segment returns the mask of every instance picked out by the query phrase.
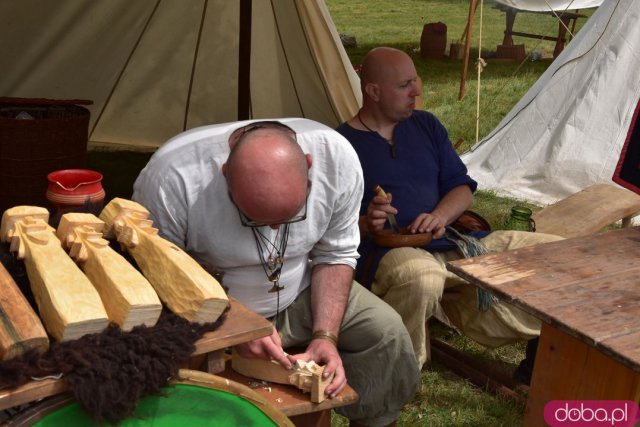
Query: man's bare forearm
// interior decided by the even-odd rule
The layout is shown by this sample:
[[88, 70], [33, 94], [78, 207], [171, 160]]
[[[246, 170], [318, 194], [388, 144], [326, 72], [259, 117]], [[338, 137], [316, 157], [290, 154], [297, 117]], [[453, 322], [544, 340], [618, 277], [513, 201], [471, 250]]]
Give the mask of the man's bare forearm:
[[330, 265], [328, 264], [316, 265], [312, 272], [311, 285], [311, 302], [313, 321], [313, 331], [326, 331], [338, 336], [342, 320], [344, 315], [353, 278], [353, 274], [354, 270], [350, 266], [342, 264]]

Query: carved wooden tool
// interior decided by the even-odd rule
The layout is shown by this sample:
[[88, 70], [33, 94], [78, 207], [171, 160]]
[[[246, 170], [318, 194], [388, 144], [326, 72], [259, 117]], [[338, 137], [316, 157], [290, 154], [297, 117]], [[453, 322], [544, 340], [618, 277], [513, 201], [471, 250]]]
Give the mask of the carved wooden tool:
[[129, 331], [135, 326], [141, 325], [152, 326], [158, 321], [162, 308], [161, 303], [155, 291], [147, 279], [124, 258], [109, 246], [109, 242], [101, 237], [104, 226], [104, 222], [94, 215], [86, 213], [68, 213], [62, 216], [56, 233], [71, 256], [78, 264], [95, 287], [100, 295], [110, 320], [120, 326], [122, 330]]
[[49, 345], [49, 340], [42, 323], [17, 285], [7, 270], [0, 263], [0, 360], [6, 360], [12, 358], [32, 349], [37, 349], [43, 352], [47, 350]]
[[[401, 230], [394, 215], [390, 213], [387, 213], [387, 217], [390, 224], [395, 233], [400, 234]], [[376, 185], [373, 191], [377, 194], [375, 195], [383, 197], [387, 199], [387, 195], [385, 191], [378, 185]]]
[[149, 213], [143, 206], [133, 201], [115, 197], [103, 210], [99, 217], [106, 223], [105, 237], [110, 238], [114, 236], [134, 258], [142, 272], [154, 288], [162, 301], [176, 314], [192, 322], [215, 322], [229, 304], [228, 297], [219, 283], [191, 257], [176, 245], [157, 235], [158, 230], [152, 227], [152, 221], [148, 219]]
[[310, 392], [310, 401], [314, 403], [320, 403], [326, 398], [325, 392], [326, 386], [332, 382], [333, 374], [326, 378], [321, 377], [325, 367], [317, 364], [313, 361], [305, 362], [298, 359], [292, 369], [288, 370], [276, 361], [257, 358], [245, 358], [233, 350], [232, 353], [232, 369], [241, 374], [248, 377], [280, 384], [290, 384], [295, 386], [305, 392]]
[[7, 210], [3, 215], [0, 230], [0, 238], [6, 242], [10, 242], [10, 251], [17, 253], [18, 259], [24, 259], [27, 273], [43, 324], [51, 336], [62, 341], [76, 339], [88, 333], [101, 332], [108, 324], [108, 317], [99, 295], [91, 283], [78, 267], [65, 252], [54, 233], [54, 229], [47, 224], [49, 214], [45, 208], [30, 206], [18, 206]]

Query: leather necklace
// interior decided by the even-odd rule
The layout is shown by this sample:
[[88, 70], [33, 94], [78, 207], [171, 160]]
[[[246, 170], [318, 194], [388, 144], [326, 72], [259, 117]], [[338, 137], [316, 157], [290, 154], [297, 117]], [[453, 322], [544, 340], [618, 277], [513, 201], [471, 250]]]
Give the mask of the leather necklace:
[[368, 131], [376, 133], [386, 141], [390, 148], [390, 154], [393, 159], [397, 158], [397, 155], [394, 142], [393, 143], [393, 139], [387, 139], [382, 136], [379, 132], [375, 131], [367, 126], [362, 119], [360, 115], [361, 111], [359, 110], [357, 114], [357, 117], [359, 121]]
[[[279, 227], [273, 242], [255, 226], [251, 228], [262, 267], [268, 280], [272, 283], [272, 287], [267, 291], [270, 293], [276, 293], [276, 313], [273, 320], [277, 330], [280, 330], [280, 290], [285, 289], [279, 282], [284, 262], [284, 256], [288, 242], [289, 232], [289, 224], [284, 224]], [[265, 258], [265, 252], [268, 252]]]
[[[284, 224], [279, 227], [273, 242], [255, 226], [251, 228], [255, 241], [258, 254], [265, 274], [272, 285], [268, 292], [278, 292], [285, 288], [279, 282], [280, 277], [284, 261], [284, 256], [287, 245], [289, 233], [289, 224]], [[264, 252], [268, 252], [266, 258]]]

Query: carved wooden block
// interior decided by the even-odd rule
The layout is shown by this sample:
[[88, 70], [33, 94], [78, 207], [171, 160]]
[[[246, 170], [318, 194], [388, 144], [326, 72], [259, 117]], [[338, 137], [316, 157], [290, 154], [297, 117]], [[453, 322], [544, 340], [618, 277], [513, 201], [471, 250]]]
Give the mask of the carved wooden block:
[[12, 358], [32, 349], [37, 349], [44, 352], [49, 347], [49, 339], [39, 318], [7, 270], [0, 263], [0, 360], [6, 360]]
[[240, 355], [234, 350], [232, 353], [232, 369], [244, 376], [270, 382], [281, 384], [289, 384], [295, 386], [304, 392], [310, 392], [310, 401], [314, 403], [320, 403], [326, 398], [325, 392], [326, 386], [332, 382], [333, 375], [326, 378], [321, 377], [325, 367], [317, 364], [313, 361], [305, 362], [298, 359], [291, 370], [286, 369], [276, 361], [257, 358], [246, 358]]
[[108, 241], [102, 238], [102, 231], [104, 227], [104, 222], [94, 215], [87, 213], [68, 213], [62, 216], [56, 233], [71, 256], [81, 268], [99, 293], [110, 320], [120, 326], [126, 332], [139, 325], [154, 326], [159, 317], [162, 309], [161, 303], [154, 289], [144, 276], [123, 257], [110, 247]]
[[48, 211], [44, 208], [29, 206], [18, 206], [5, 211], [0, 229], [0, 238], [5, 242], [10, 242], [10, 250], [17, 253], [18, 259], [24, 259], [27, 273], [42, 322], [51, 336], [61, 341], [77, 339], [83, 335], [102, 331], [108, 324], [108, 317], [99, 295], [89, 280], [63, 249], [52, 228], [48, 224]]
[[176, 314], [192, 322], [212, 322], [217, 320], [229, 304], [228, 297], [219, 283], [191, 257], [180, 248], [158, 235], [158, 230], [152, 227], [152, 221], [148, 219], [149, 213], [143, 206], [133, 201], [115, 197], [103, 210], [99, 217], [105, 222], [106, 228], [104, 233], [107, 238], [115, 237], [133, 257], [144, 275], [154, 288], [162, 301]]

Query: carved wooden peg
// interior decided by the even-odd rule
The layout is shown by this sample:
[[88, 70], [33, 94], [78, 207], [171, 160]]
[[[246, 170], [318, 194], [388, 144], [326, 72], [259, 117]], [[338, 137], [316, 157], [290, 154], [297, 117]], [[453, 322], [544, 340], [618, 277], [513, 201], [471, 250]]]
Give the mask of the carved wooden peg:
[[2, 241], [11, 241], [11, 250], [18, 253], [18, 257], [24, 259], [27, 273], [42, 322], [51, 336], [61, 341], [76, 339], [88, 333], [101, 332], [108, 324], [108, 317], [99, 295], [91, 283], [63, 249], [61, 243], [55, 235], [54, 229], [47, 224], [48, 214], [45, 208], [28, 206], [18, 206], [5, 211], [0, 229]]
[[176, 314], [192, 322], [215, 322], [229, 304], [228, 297], [219, 283], [191, 257], [179, 247], [158, 235], [158, 230], [152, 227], [152, 222], [148, 219], [149, 213], [143, 206], [133, 201], [115, 197], [103, 210], [99, 216], [106, 224], [105, 237], [115, 237], [133, 257], [144, 275], [154, 288], [162, 301]]
[[287, 384], [294, 385], [305, 393], [310, 392], [310, 401], [314, 403], [319, 403], [326, 399], [325, 390], [333, 379], [333, 375], [323, 379], [324, 366], [319, 365], [313, 361], [306, 362], [298, 359], [291, 370], [287, 369], [274, 360], [269, 360], [258, 358], [247, 358], [242, 356], [233, 349], [231, 361], [232, 369], [241, 374], [248, 377], [280, 384]]
[[147, 279], [124, 258], [109, 246], [109, 242], [103, 238], [104, 222], [94, 215], [86, 213], [68, 213], [62, 216], [56, 233], [71, 256], [78, 264], [95, 287], [101, 297], [110, 320], [120, 326], [126, 332], [139, 325], [154, 326], [159, 317], [162, 309], [161, 303], [155, 291]]

